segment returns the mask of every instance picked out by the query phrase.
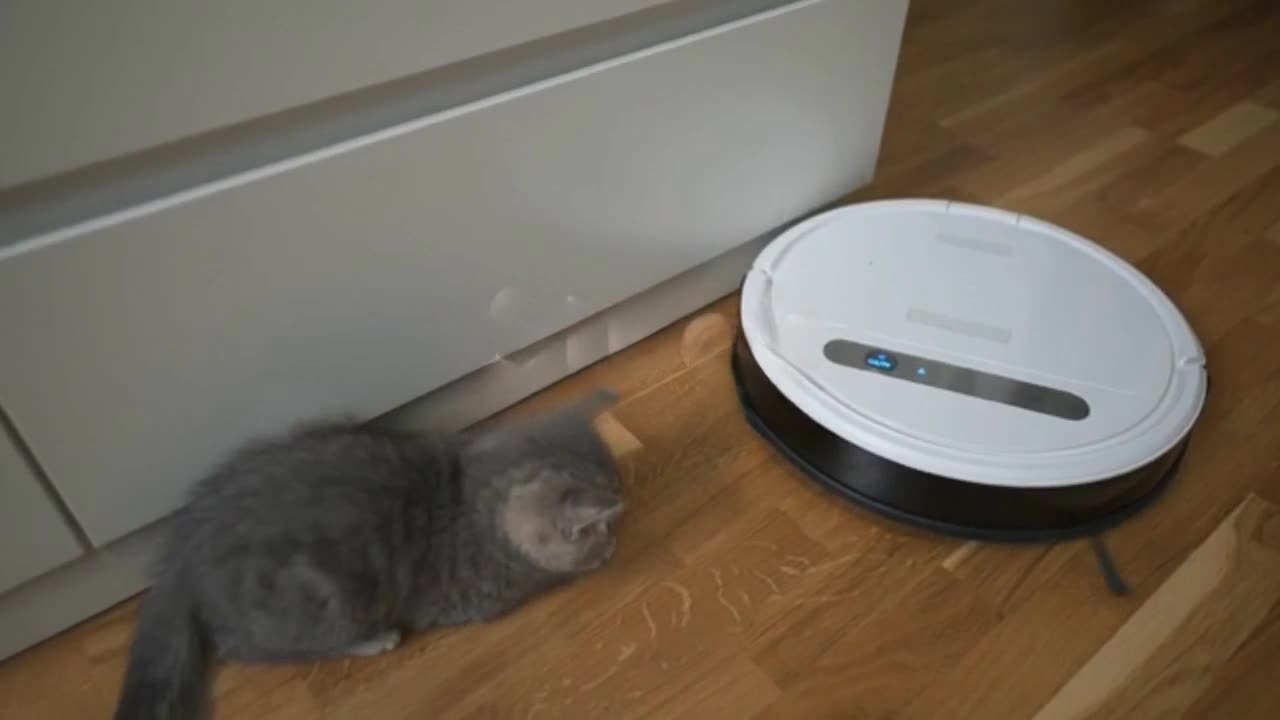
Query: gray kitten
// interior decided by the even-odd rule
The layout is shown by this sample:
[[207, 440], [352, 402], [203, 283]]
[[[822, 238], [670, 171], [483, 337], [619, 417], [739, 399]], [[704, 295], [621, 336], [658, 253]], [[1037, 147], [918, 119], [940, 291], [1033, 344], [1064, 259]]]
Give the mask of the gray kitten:
[[404, 632], [495, 618], [553, 585], [600, 566], [614, 549], [612, 523], [623, 508], [618, 477], [609, 451], [591, 426], [591, 419], [614, 397], [602, 391], [582, 406], [503, 429], [458, 435], [410, 434], [340, 423], [315, 425], [247, 447], [195, 487], [186, 506], [175, 515], [153, 586], [143, 601], [116, 720], [184, 720], [197, 717], [204, 704], [207, 666], [213, 656], [251, 662], [291, 662], [380, 653], [395, 648]]

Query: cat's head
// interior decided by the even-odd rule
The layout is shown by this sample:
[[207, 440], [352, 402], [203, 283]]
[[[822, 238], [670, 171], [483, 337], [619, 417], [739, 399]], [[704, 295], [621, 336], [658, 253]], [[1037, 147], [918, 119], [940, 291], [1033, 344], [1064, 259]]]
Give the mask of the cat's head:
[[620, 481], [613, 457], [593, 426], [592, 420], [614, 397], [604, 391], [579, 404], [556, 413], [491, 433], [476, 446], [485, 455], [484, 464], [490, 468], [491, 477], [498, 478], [496, 510], [497, 529], [527, 561], [546, 571], [558, 574], [575, 574], [595, 569], [611, 557], [615, 546], [615, 523], [624, 508]]
[[614, 523], [623, 510], [622, 494], [599, 480], [587, 480], [567, 468], [550, 467], [537, 472], [528, 481], [511, 486], [500, 511], [499, 526], [509, 541], [528, 561], [544, 570], [558, 574], [574, 574], [588, 571], [600, 566], [612, 556], [615, 546]]

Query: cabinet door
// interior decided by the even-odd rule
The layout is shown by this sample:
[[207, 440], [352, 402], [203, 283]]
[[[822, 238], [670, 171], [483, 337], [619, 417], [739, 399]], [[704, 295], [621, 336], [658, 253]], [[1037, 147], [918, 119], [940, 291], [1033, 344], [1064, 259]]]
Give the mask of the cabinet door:
[[59, 511], [31, 471], [6, 433], [0, 428], [0, 594], [81, 554], [82, 549]]
[[0, 187], [17, 184], [373, 85], [383, 83], [650, 7], [663, 0], [269, 0], [218, 0], [214, 2], [174, 2], [170, 0], [3, 0], [0, 4], [0, 96], [6, 104], [0, 118]]
[[863, 0], [803, 2], [476, 104], [472, 104], [33, 239], [0, 256], [0, 395], [75, 516], [95, 544], [108, 541], [176, 509], [186, 488], [235, 445], [258, 433], [274, 432], [301, 417], [344, 412], [379, 414], [531, 344], [773, 229], [869, 180], [875, 165], [906, 3]]

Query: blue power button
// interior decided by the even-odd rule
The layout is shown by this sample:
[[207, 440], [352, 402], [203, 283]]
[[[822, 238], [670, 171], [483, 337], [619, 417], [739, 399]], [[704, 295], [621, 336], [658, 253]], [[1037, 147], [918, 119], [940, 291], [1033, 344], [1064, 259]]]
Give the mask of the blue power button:
[[868, 353], [865, 359], [865, 363], [870, 367], [882, 371], [889, 372], [894, 370], [897, 365], [897, 360], [891, 355], [882, 351], [873, 351]]

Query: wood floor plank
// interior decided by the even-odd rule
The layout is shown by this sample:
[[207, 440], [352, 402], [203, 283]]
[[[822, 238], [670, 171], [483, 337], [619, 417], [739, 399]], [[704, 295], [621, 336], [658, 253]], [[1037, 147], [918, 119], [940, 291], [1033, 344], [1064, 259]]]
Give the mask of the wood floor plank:
[[1266, 237], [1269, 228], [1280, 222], [1280, 205], [1273, 200], [1280, 194], [1280, 167], [1276, 167], [1242, 188], [1219, 204], [1195, 219], [1195, 223], [1203, 227], [1221, 228], [1227, 231], [1243, 233], [1252, 236], [1261, 235]]
[[1158, 204], [1165, 194], [1210, 160], [1202, 154], [1178, 145], [1169, 145], [1160, 153], [1152, 157], [1142, 158], [1119, 173], [1105, 184], [1099, 193], [1100, 199], [1112, 212], [1120, 213], [1135, 220], [1144, 219], [1143, 211]]
[[960, 129], [980, 128], [998, 118], [1041, 106], [1048, 102], [1091, 94], [1097, 97], [1108, 98], [1118, 93], [1107, 86], [1118, 78], [1125, 82], [1135, 69], [1152, 65], [1152, 57], [1170, 49], [1186, 48], [1189, 38], [1196, 38], [1217, 20], [1228, 15], [1243, 4], [1238, 2], [1198, 3], [1190, 12], [1153, 13], [1145, 7], [1134, 16], [1119, 7], [1110, 30], [1092, 38], [1080, 38], [1084, 45], [1060, 62], [1045, 67], [1040, 75], [990, 96], [986, 101], [943, 119], [943, 126]]
[[1056, 165], [1043, 174], [999, 195], [994, 204], [1013, 211], [1030, 214], [1056, 222], [1060, 214], [1080, 199], [1092, 195], [1140, 158], [1153, 157], [1162, 152], [1162, 147], [1147, 142], [1149, 136], [1147, 132], [1134, 127], [1123, 127], [1102, 137], [1096, 143]]
[[970, 554], [960, 562], [953, 562], [950, 568], [944, 560], [943, 567], [957, 577], [971, 585], [984, 600], [1006, 614], [1012, 613], [1032, 596], [1043, 585], [1058, 574], [1075, 555], [1091, 553], [1085, 542], [1076, 541], [1050, 545], [1015, 545], [983, 544], [975, 546]]
[[1254, 94], [1254, 98], [1261, 104], [1275, 110], [1280, 110], [1280, 79], [1272, 79], [1274, 80]]
[[1219, 156], [1280, 119], [1280, 112], [1251, 101], [1244, 101], [1229, 108], [1207, 123], [1196, 128], [1179, 138], [1179, 143], [1189, 148], [1210, 156]]
[[[808, 586], [809, 594], [797, 600], [787, 614], [760, 628], [751, 639], [752, 658], [789, 695], [803, 692], [792, 688], [814, 680], [814, 669], [819, 660], [849, 628], [864, 626], [870, 619], [911, 603], [915, 590], [925, 578], [936, 575], [941, 558], [948, 550], [948, 544], [937, 542], [925, 535], [902, 532], [895, 528], [871, 524], [857, 537], [852, 537], [842, 546], [829, 548], [829, 557], [819, 564], [806, 564], [798, 560], [787, 572], [814, 579]], [[909, 627], [892, 624], [894, 631], [910, 631]], [[781, 708], [790, 707], [793, 700], [784, 700]]]
[[1280, 248], [1269, 242], [1260, 233], [1235, 230], [1229, 223], [1194, 223], [1172, 237], [1137, 265], [1168, 292], [1177, 293], [1179, 308], [1192, 325], [1204, 346], [1210, 349], [1233, 328], [1256, 312], [1270, 296], [1280, 279]]
[[619, 553], [601, 572], [539, 600], [495, 622], [446, 633], [428, 633], [412, 639], [405, 648], [369, 661], [362, 660], [329, 664], [346, 672], [364, 671], [361, 687], [378, 688], [378, 692], [347, 690], [325, 698], [326, 705], [336, 717], [417, 718], [426, 706], [441, 714], [445, 708], [464, 707], [475, 698], [485, 696], [494, 684], [523, 663], [540, 662], [545, 652], [589, 631], [595, 624], [607, 621], [652, 591], [667, 578], [680, 571], [681, 564], [660, 548], [649, 548], [644, 552]]
[[1238, 507], [1033, 719], [1038, 720], [1181, 717], [1212, 684], [1215, 673], [1249, 638], [1280, 602], [1280, 509], [1251, 495]]
[[1230, 657], [1215, 674], [1209, 686], [1186, 711], [1185, 716], [1192, 718], [1229, 718], [1243, 720], [1264, 720], [1275, 716], [1276, 679], [1275, 672], [1280, 665], [1280, 605], [1277, 605], [1235, 654]]
[[664, 546], [686, 563], [693, 563], [715, 554], [740, 541], [742, 536], [752, 533], [775, 516], [794, 494], [804, 492], [808, 481], [794, 473], [788, 468], [775, 463], [762, 462], [711, 497], [662, 540]]
[[[961, 720], [971, 718], [1029, 718], [1132, 612], [1133, 600], [1112, 596], [1102, 581], [1092, 557], [1086, 553], [1075, 553], [1031, 590], [1027, 599], [1013, 608], [991, 630], [975, 640], [965, 654], [947, 665], [928, 687], [903, 708], [898, 717], [925, 720]], [[981, 583], [980, 577], [968, 582]]]
[[1061, 209], [1056, 214], [1057, 223], [1070, 230], [1097, 243], [1131, 263], [1136, 264], [1148, 257], [1169, 242], [1173, 234], [1136, 219], [1126, 208], [1118, 208], [1107, 201], [1105, 186], [1096, 195], [1083, 197], [1071, 205]]
[[805, 540], [791, 520], [775, 513], [773, 519], [723, 552], [686, 567], [572, 637], [542, 646], [537, 654], [511, 665], [486, 688], [457, 705], [440, 708], [439, 717], [488, 718], [502, 713], [523, 717], [537, 709], [548, 717], [597, 717], [646, 718], [659, 706], [671, 707], [687, 692], [701, 692], [696, 685], [722, 673], [742, 647], [751, 628], [784, 613], [804, 593], [807, 577], [781, 571], [799, 564], [819, 565], [825, 557], [823, 548]]
[[770, 706], [759, 718], [863, 717], [872, 718], [893, 718], [950, 666], [964, 658], [970, 648], [1000, 622], [999, 612], [976, 596], [970, 586], [934, 566], [909, 586], [909, 591], [892, 602], [878, 602], [870, 597], [862, 602], [876, 607], [876, 611], [848, 626], [805, 672], [793, 673], [785, 687], [785, 695]]
[[1152, 209], [1154, 219], [1171, 227], [1180, 227], [1232, 196], [1280, 165], [1280, 124], [1273, 123], [1198, 168], [1171, 188]]
[[677, 697], [653, 708], [649, 717], [661, 717], [679, 720], [703, 720], [707, 718], [749, 718], [755, 716], [769, 706], [778, 696], [779, 692], [772, 680], [751, 662], [744, 659], [734, 659], [716, 673], [701, 678]]
[[[704, 362], [655, 389], [620, 404], [613, 413], [645, 447], [646, 452], [623, 464], [628, 510], [623, 522], [640, 529], [641, 535], [657, 540], [686, 521], [711, 498], [742, 475], [752, 472], [768, 458], [768, 450], [755, 440], [740, 411], [727, 365], [728, 353], [720, 353], [717, 361]], [[673, 414], [687, 419], [679, 423], [669, 422]]]

